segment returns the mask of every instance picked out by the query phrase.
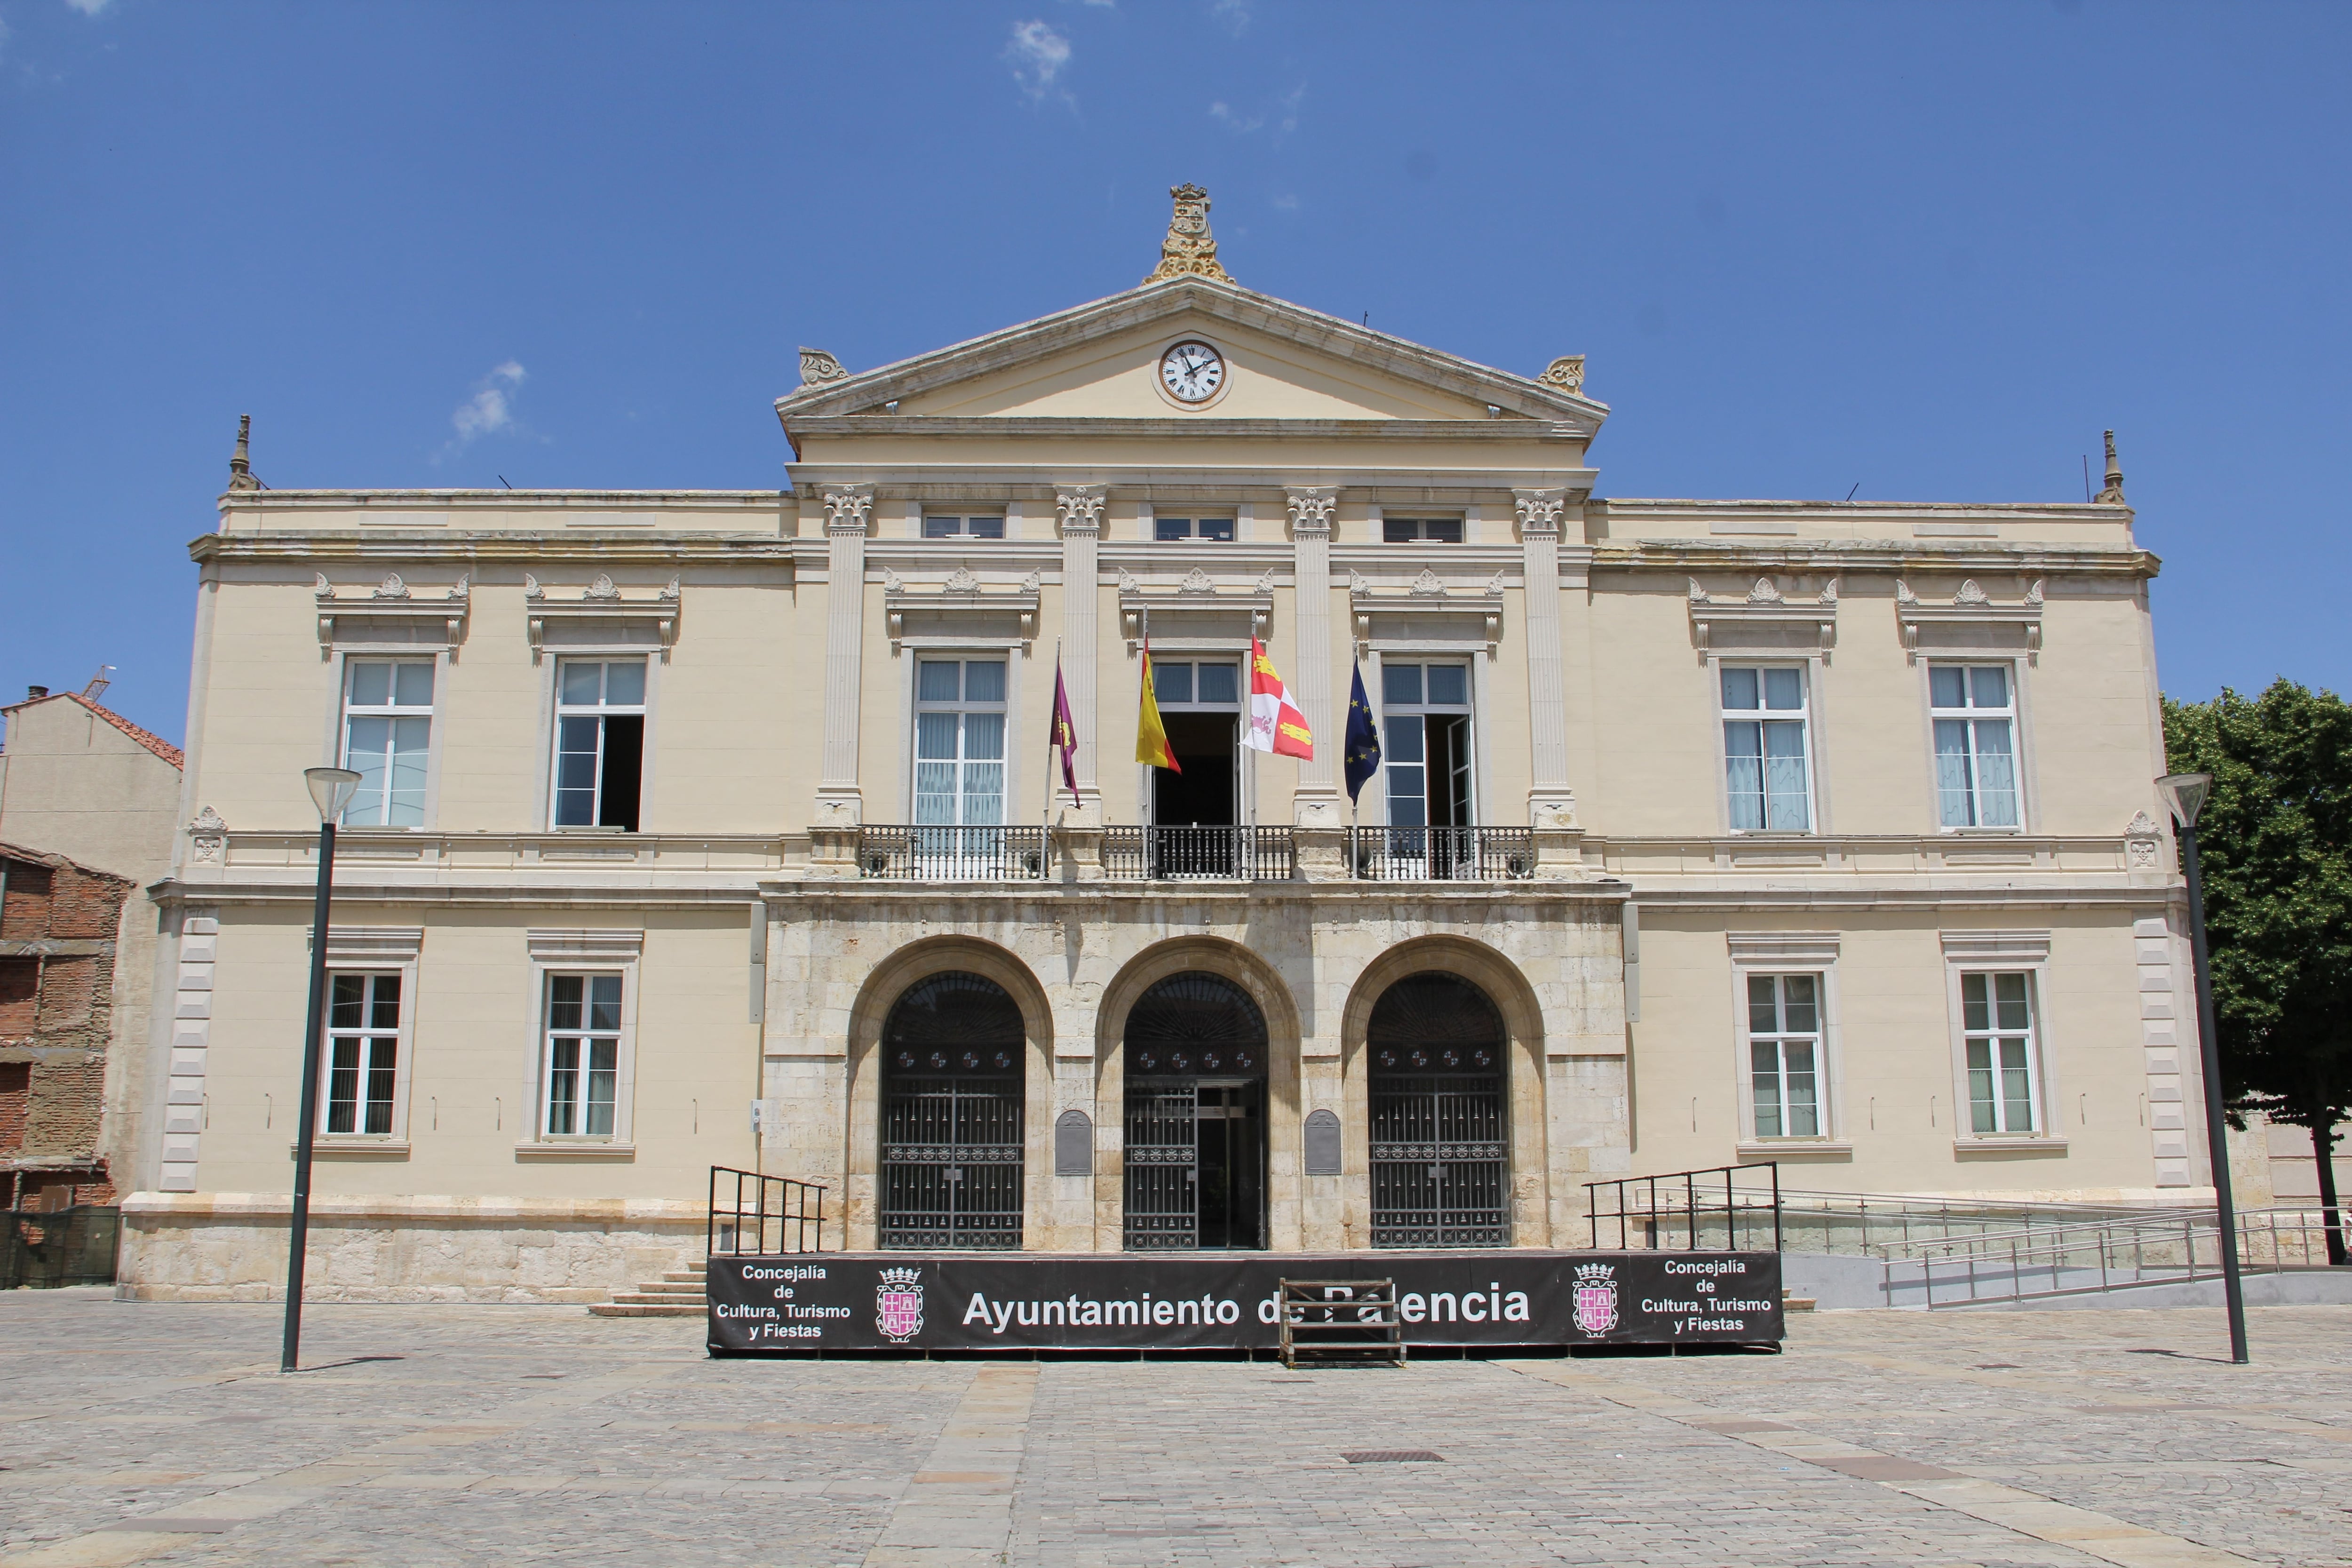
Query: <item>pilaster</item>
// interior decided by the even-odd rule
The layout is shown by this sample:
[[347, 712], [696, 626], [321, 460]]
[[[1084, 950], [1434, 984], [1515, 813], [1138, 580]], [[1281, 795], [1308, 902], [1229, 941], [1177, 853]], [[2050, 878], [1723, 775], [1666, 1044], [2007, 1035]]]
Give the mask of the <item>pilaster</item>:
[[1567, 771], [1566, 713], [1559, 583], [1559, 531], [1568, 494], [1564, 489], [1514, 489], [1515, 507], [1522, 542], [1526, 606], [1525, 616], [1529, 677], [1531, 785], [1529, 795], [1530, 822], [1538, 828], [1556, 832], [1576, 828], [1574, 802]]
[[1343, 743], [1332, 702], [1329, 550], [1337, 492], [1331, 488], [1291, 488], [1286, 498], [1294, 543], [1295, 689], [1311, 731], [1317, 736], [1314, 757], [1301, 763], [1295, 801], [1295, 824], [1303, 828], [1339, 830], [1345, 822], [1334, 763]]
[[873, 499], [871, 486], [853, 485], [824, 491], [828, 552], [824, 742], [820, 786], [815, 809], [815, 826], [836, 831], [856, 827], [863, 819], [858, 768], [865, 551]]
[[[1063, 672], [1077, 740], [1075, 764], [1081, 803], [1064, 817], [1074, 826], [1099, 826], [1104, 819], [1097, 777], [1097, 552], [1106, 492], [1104, 487], [1072, 485], [1056, 488], [1057, 519], [1063, 542]], [[1046, 779], [1049, 794], [1062, 783], [1056, 774]], [[1099, 875], [1099, 837], [1096, 840], [1096, 876]]]

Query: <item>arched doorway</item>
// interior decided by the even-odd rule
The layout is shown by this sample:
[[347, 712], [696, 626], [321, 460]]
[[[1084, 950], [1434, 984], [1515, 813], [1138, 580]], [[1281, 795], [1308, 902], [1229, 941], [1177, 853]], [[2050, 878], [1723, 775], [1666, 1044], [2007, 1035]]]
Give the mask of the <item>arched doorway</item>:
[[1190, 971], [1164, 978], [1147, 990], [1129, 1013], [1125, 1026], [1124, 1239], [1130, 1249], [1259, 1248], [1265, 1245], [1266, 1105], [1268, 1036], [1264, 1016], [1246, 992], [1230, 979]]
[[975, 973], [951, 972], [930, 975], [909, 988], [891, 1008], [880, 1037], [882, 1067], [877, 1245], [884, 1248], [1017, 1248], [1022, 1245], [1025, 1027], [1018, 1005], [1000, 984]]
[[1502, 1247], [1510, 1243], [1505, 1024], [1491, 999], [1478, 986], [1453, 973], [1426, 972], [1407, 976], [1389, 987], [1373, 1006], [1366, 1036], [1370, 1067], [1371, 1241], [1375, 1247]]

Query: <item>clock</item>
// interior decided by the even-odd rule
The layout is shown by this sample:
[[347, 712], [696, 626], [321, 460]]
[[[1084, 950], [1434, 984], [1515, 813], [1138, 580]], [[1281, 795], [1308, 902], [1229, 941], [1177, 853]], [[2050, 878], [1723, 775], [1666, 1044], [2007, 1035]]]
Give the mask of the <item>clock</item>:
[[1170, 347], [1160, 358], [1160, 380], [1169, 395], [1182, 405], [1202, 405], [1213, 400], [1226, 382], [1226, 364], [1219, 351], [1205, 342], [1190, 339]]

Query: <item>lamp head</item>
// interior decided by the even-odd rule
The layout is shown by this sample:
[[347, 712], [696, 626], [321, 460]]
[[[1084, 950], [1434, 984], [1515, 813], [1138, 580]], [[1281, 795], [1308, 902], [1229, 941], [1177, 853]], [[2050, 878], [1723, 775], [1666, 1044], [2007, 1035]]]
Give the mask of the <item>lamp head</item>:
[[2192, 829], [2210, 793], [2213, 778], [2209, 773], [2169, 774], [2154, 781], [2159, 795], [2173, 816], [2182, 826]]
[[314, 767], [304, 771], [305, 781], [322, 823], [333, 822], [340, 817], [362, 780], [362, 774], [347, 769], [326, 767]]

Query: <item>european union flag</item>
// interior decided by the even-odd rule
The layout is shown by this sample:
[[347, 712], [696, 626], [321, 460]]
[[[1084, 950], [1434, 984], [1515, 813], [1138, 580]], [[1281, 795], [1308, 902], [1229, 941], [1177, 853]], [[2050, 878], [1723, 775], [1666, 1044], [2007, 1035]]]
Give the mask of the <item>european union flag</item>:
[[1377, 727], [1359, 665], [1354, 666], [1351, 693], [1344, 738], [1344, 763], [1346, 785], [1352, 803], [1357, 800], [1362, 784], [1380, 770], [1381, 752]]

